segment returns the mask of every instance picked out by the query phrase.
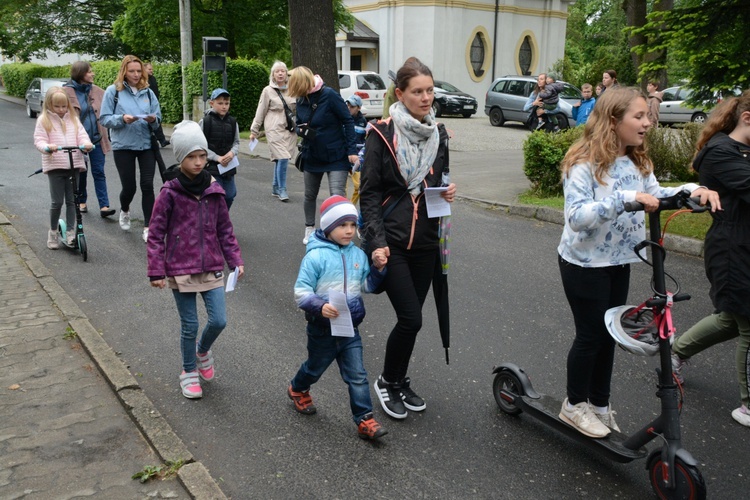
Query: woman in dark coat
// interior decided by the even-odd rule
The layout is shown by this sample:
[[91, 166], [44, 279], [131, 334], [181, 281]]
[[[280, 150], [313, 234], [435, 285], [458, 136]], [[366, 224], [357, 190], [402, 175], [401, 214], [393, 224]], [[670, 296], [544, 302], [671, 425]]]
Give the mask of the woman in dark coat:
[[317, 197], [323, 176], [327, 173], [330, 195], [346, 196], [346, 183], [350, 169], [358, 160], [353, 119], [343, 99], [338, 92], [326, 86], [320, 76], [314, 75], [309, 68], [301, 66], [293, 69], [289, 78], [287, 94], [291, 97], [297, 99], [296, 106], [297, 123], [300, 129], [299, 133], [303, 138], [300, 153], [304, 161], [304, 177], [305, 191], [304, 195], [305, 233], [303, 244], [307, 244], [309, 236], [315, 231], [315, 218], [317, 210]]
[[750, 427], [750, 396], [747, 391], [750, 380], [750, 91], [746, 91], [739, 97], [726, 100], [715, 109], [701, 133], [697, 146], [698, 151], [692, 166], [699, 173], [700, 184], [718, 192], [721, 198], [721, 211], [710, 212], [713, 220], [705, 240], [704, 258], [707, 277], [711, 285], [710, 296], [717, 312], [703, 319], [678, 338], [673, 345], [673, 364], [678, 380], [684, 380], [683, 368], [688, 358], [717, 343], [739, 337], [736, 354], [736, 367], [740, 389], [741, 406], [732, 412], [733, 418], [741, 424]]

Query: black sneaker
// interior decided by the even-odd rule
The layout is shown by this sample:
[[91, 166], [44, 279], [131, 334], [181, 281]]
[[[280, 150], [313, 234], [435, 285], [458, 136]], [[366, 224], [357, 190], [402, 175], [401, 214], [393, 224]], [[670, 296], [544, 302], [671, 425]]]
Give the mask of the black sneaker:
[[408, 410], [415, 411], [423, 411], [426, 407], [425, 401], [414, 392], [410, 387], [410, 377], [405, 377], [400, 384], [400, 391], [403, 403]]
[[390, 416], [397, 419], [403, 419], [407, 417], [407, 410], [402, 400], [400, 384], [393, 384], [385, 383], [381, 375], [373, 384], [375, 390], [382, 407], [385, 412]]

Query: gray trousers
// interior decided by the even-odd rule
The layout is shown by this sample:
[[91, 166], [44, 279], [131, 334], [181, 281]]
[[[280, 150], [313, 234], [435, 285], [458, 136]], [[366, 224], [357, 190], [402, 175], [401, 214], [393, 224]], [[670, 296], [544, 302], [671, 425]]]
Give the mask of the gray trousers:
[[331, 196], [338, 195], [346, 197], [346, 183], [349, 173], [348, 169], [339, 171], [319, 172], [304, 171], [304, 182], [305, 186], [303, 206], [306, 226], [315, 226], [317, 207], [317, 198], [324, 173], [328, 173], [329, 192]]
[[65, 203], [66, 209], [66, 218], [67, 228], [71, 229], [75, 228], [76, 220], [74, 182], [69, 170], [54, 169], [47, 173], [49, 182], [51, 202], [50, 211], [50, 229], [56, 231], [57, 229], [63, 203]]

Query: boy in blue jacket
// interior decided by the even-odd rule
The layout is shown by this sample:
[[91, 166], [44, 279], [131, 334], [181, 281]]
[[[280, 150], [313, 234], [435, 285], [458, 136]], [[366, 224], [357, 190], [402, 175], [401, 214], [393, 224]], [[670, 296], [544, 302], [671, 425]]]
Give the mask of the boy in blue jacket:
[[[357, 327], [366, 315], [361, 292], [372, 293], [384, 279], [387, 260], [384, 250], [373, 252], [373, 267], [369, 266], [365, 253], [352, 243], [355, 231], [358, 214], [353, 204], [343, 196], [334, 195], [321, 204], [320, 227], [309, 239], [305, 256], [302, 261], [294, 290], [297, 305], [305, 311], [307, 322], [307, 342], [308, 358], [301, 366], [292, 380], [287, 392], [297, 411], [307, 416], [317, 412], [309, 392], [311, 385], [316, 383], [333, 361], [337, 361], [342, 378], [348, 387], [352, 414], [361, 439], [377, 439], [388, 433], [374, 419], [366, 371], [364, 367], [362, 342]], [[353, 328], [352, 336], [333, 336], [330, 319], [339, 317], [340, 312], [329, 302], [329, 292], [334, 290], [345, 294]]]
[[593, 96], [593, 89], [591, 85], [587, 83], [582, 85], [581, 90], [583, 99], [578, 103], [573, 105], [572, 110], [572, 117], [575, 119], [578, 126], [585, 125], [589, 116], [593, 110], [596, 100]]

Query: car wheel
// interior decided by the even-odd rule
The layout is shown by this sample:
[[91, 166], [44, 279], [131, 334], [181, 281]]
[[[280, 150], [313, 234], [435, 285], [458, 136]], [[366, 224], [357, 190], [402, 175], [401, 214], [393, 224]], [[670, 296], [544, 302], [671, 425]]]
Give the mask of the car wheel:
[[489, 116], [490, 122], [492, 126], [502, 126], [505, 121], [501, 108], [492, 108]]
[[440, 103], [439, 103], [436, 101], [434, 101], [432, 107], [433, 110], [436, 117], [440, 117], [442, 114], [442, 109]]
[[696, 112], [691, 118], [691, 122], [701, 124], [705, 124], [706, 120], [707, 120], [707, 116], [705, 113], [701, 112]]
[[27, 101], [26, 103], [26, 113], [29, 118], [36, 118], [37, 116], [37, 112], [33, 111], [30, 107], [29, 103]]
[[570, 128], [570, 124], [568, 119], [567, 116], [560, 114], [561, 115], [557, 115], [558, 125], [561, 130], [564, 130]]

